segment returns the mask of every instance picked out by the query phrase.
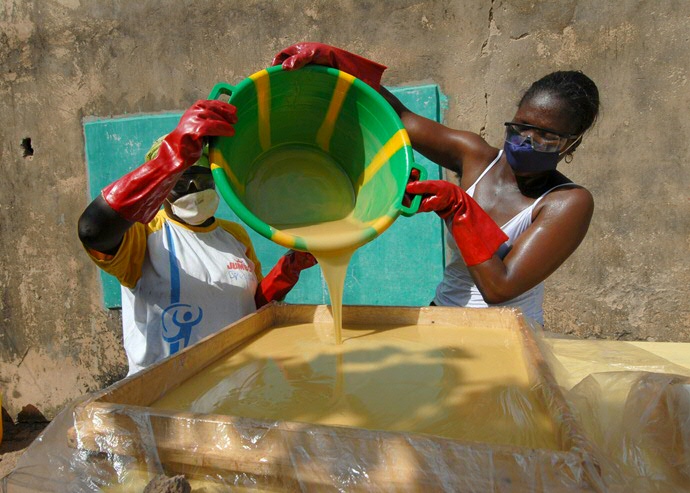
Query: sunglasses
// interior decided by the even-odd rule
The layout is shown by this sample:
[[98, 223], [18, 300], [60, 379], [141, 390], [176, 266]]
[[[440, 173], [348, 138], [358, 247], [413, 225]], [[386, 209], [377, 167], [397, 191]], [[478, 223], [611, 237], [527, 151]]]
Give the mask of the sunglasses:
[[544, 152], [554, 152], [561, 151], [569, 139], [578, 139], [581, 135], [561, 134], [532, 125], [512, 122], [505, 122], [506, 132], [505, 141], [515, 145], [521, 145], [528, 140], [531, 146], [535, 151]]
[[180, 196], [188, 193], [193, 184], [197, 192], [200, 191], [215, 188], [215, 183], [212, 174], [191, 174], [189, 175], [182, 175], [173, 187], [172, 192]]

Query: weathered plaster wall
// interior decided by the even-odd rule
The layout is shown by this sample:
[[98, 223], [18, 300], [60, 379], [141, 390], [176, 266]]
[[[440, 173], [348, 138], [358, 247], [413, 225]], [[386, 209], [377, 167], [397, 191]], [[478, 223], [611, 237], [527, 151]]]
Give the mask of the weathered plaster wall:
[[690, 2], [667, 0], [560, 0], [357, 1], [353, 0], [270, 1], [166, 0], [4, 0], [0, 5], [0, 159], [2, 174], [0, 185], [0, 381], [4, 405], [14, 414], [26, 404], [35, 404], [49, 418], [69, 400], [114, 381], [125, 373], [126, 361], [121, 350], [119, 313], [102, 310], [96, 269], [85, 256], [76, 235], [76, 221], [87, 200], [82, 117], [182, 110], [206, 94], [218, 80], [233, 83], [266, 66], [279, 49], [299, 40], [318, 40], [353, 50], [389, 66], [383, 83], [391, 86], [433, 80], [449, 98], [445, 121], [451, 126], [482, 132], [494, 145], [500, 145], [504, 121], [512, 117], [518, 97], [534, 79], [555, 69], [581, 69], [599, 84], [603, 105], [601, 118], [564, 172], [593, 192], [597, 206], [589, 235], [575, 255], [547, 281], [546, 320], [551, 330], [592, 337], [690, 341], [688, 242], [690, 229], [689, 122], [686, 116], [690, 101], [688, 42], [690, 31]]

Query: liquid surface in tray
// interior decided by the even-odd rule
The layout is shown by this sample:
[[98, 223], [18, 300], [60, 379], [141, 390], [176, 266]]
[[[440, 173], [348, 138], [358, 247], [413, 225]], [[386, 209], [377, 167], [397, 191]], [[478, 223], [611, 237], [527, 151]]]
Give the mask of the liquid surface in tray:
[[529, 378], [521, 344], [515, 332], [499, 329], [433, 325], [423, 326], [346, 326], [343, 330], [343, 344], [334, 345], [331, 324], [299, 324], [271, 328], [252, 341], [197, 374], [153, 404], [154, 408], [209, 414], [218, 414], [331, 425], [340, 425], [379, 430], [424, 433], [461, 440], [559, 450], [556, 427]]

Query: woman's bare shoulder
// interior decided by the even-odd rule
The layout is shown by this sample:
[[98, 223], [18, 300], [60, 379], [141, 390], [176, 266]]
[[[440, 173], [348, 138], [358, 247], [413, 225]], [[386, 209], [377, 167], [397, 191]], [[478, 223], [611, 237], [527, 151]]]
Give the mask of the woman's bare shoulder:
[[590, 191], [583, 186], [571, 182], [567, 182], [547, 194], [541, 202], [540, 211], [535, 211], [539, 214], [547, 214], [550, 216], [561, 216], [582, 217], [589, 221], [593, 212], [594, 206], [594, 198]]
[[463, 180], [469, 183], [473, 183], [492, 161], [497, 157], [500, 150], [490, 145], [480, 136], [476, 134], [468, 134], [465, 141], [465, 152], [463, 162], [462, 171]]

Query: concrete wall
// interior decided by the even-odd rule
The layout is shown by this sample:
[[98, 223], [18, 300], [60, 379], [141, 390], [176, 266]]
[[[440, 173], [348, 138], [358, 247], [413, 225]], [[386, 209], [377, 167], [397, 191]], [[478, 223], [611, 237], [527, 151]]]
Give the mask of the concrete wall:
[[118, 313], [102, 309], [96, 268], [87, 259], [76, 236], [76, 222], [87, 201], [82, 118], [181, 110], [203, 97], [218, 80], [234, 84], [267, 65], [278, 50], [301, 39], [328, 42], [362, 54], [390, 66], [383, 80], [386, 86], [435, 81], [448, 97], [447, 124], [483, 133], [494, 145], [500, 145], [504, 121], [512, 118], [519, 95], [536, 78], [555, 69], [581, 69], [599, 84], [603, 105], [601, 118], [564, 172], [591, 190], [597, 203], [592, 226], [582, 246], [547, 283], [546, 319], [549, 329], [589, 337], [690, 341], [688, 250], [690, 212], [688, 167], [690, 124], [686, 116], [690, 101], [688, 42], [690, 2], [667, 0], [601, 2], [597, 0], [445, 0], [425, 1], [399, 0], [224, 1], [212, 0], [6, 0], [0, 4], [0, 156], [2, 179], [0, 183], [0, 383], [6, 408], [14, 415], [26, 404], [34, 404], [49, 418], [71, 399], [119, 379], [125, 370]]

